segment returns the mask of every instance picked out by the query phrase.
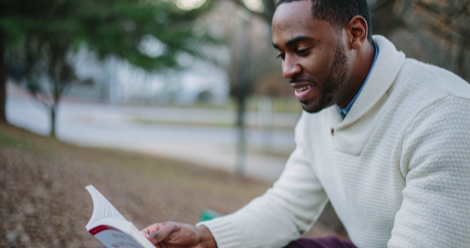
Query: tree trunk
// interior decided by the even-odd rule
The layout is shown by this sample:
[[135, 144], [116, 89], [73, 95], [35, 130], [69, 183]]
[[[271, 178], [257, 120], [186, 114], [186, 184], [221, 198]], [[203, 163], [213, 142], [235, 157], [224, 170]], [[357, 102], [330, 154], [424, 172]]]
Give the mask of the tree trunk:
[[245, 105], [246, 97], [242, 95], [241, 90], [240, 88], [238, 92], [237, 107], [237, 126], [238, 134], [237, 149], [237, 153], [236, 170], [237, 174], [244, 175], [245, 171], [246, 155], [246, 149], [245, 126], [245, 122], [244, 118], [245, 112]]
[[53, 138], [56, 138], [56, 119], [57, 105], [55, 104], [52, 105], [50, 109], [50, 132], [49, 136]]
[[7, 123], [6, 114], [6, 71], [4, 59], [4, 54], [3, 39], [1, 31], [0, 32], [0, 123]]
[[237, 102], [237, 125], [238, 133], [237, 156], [236, 172], [242, 176], [245, 172], [246, 149], [245, 126], [245, 111], [246, 99], [248, 98], [250, 87], [251, 48], [251, 27], [250, 18], [243, 18], [242, 31], [242, 44], [241, 49], [242, 55], [240, 60], [239, 69], [239, 80]]
[[56, 138], [56, 132], [57, 112], [60, 100], [61, 100], [61, 95], [63, 92], [63, 88], [61, 88], [66, 86], [62, 85], [61, 86], [59, 79], [56, 79], [52, 81], [54, 82], [53, 83], [52, 102], [50, 110], [51, 110], [51, 124], [50, 137], [55, 138]]

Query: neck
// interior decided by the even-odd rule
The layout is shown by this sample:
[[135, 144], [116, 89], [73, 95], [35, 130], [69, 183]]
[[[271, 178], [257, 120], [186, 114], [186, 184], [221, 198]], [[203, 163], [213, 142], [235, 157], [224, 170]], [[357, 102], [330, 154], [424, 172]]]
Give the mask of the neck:
[[361, 88], [365, 81], [373, 63], [375, 56], [376, 51], [375, 46], [366, 41], [357, 52], [357, 55], [352, 65], [351, 72], [352, 72], [351, 79], [347, 93], [343, 100], [336, 104], [341, 108], [345, 108], [351, 101], [356, 95]]

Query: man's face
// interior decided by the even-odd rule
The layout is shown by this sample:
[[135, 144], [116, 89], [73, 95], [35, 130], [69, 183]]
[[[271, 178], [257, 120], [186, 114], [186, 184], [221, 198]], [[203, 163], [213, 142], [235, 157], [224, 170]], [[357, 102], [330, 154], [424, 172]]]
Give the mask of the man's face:
[[282, 60], [282, 69], [284, 78], [289, 79], [291, 85], [295, 90], [295, 95], [302, 104], [304, 110], [311, 113], [315, 113], [340, 101], [346, 90], [344, 86], [346, 85], [345, 80], [347, 76], [347, 64], [348, 60], [346, 56], [343, 41], [341, 38], [341, 31], [334, 28], [328, 21], [316, 20], [312, 18], [311, 11], [311, 0], [281, 4], [277, 9], [274, 15], [272, 24], [273, 38], [273, 44]]

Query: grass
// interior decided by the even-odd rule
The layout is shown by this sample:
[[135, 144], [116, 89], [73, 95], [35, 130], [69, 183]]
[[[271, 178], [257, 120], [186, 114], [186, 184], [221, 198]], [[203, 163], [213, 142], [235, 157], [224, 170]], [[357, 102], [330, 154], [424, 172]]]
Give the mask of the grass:
[[[219, 104], [199, 102], [187, 104], [181, 103], [172, 102], [158, 103], [148, 103], [149, 106], [156, 106], [173, 107], [184, 108], [207, 109], [230, 110], [236, 110], [237, 104], [234, 99], [230, 99], [229, 101]], [[301, 105], [295, 97], [276, 97], [272, 99], [272, 108], [273, 112], [282, 113], [296, 113], [300, 114], [302, 111]], [[246, 111], [258, 111], [258, 102], [260, 98], [259, 96], [250, 96], [246, 103]]]
[[53, 139], [42, 137], [10, 126], [0, 126], [0, 189], [0, 247], [97, 247], [101, 244], [85, 231], [85, 226], [92, 213], [92, 204], [91, 199], [84, 187], [91, 184], [104, 194], [126, 218], [141, 228], [156, 222], [171, 220], [195, 224], [198, 220], [200, 211], [209, 208], [223, 214], [228, 214], [243, 206], [251, 199], [263, 193], [270, 185], [231, 175], [225, 172], [191, 165], [187, 163], [133, 153], [106, 149], [95, 149], [72, 146]]
[[[232, 128], [236, 127], [236, 123], [222, 122], [223, 121], [217, 122], [206, 122], [174, 121], [159, 120], [139, 119], [133, 119], [132, 122], [134, 122], [138, 124], [147, 125], [161, 125], [184, 126], [191, 126], [208, 127], [231, 128]], [[294, 130], [296, 126], [273, 126], [270, 128], [277, 130]], [[248, 129], [261, 129], [263, 128], [258, 125], [246, 125], [247, 130]]]
[[20, 149], [28, 151], [32, 151], [34, 148], [33, 146], [26, 142], [21, 141], [8, 136], [0, 135], [0, 145], [1, 145], [17, 149]]
[[[0, 210], [0, 247], [98, 247], [102, 245], [85, 230], [85, 226], [92, 214], [92, 201], [84, 187], [92, 184], [130, 221], [140, 229], [152, 223], [170, 220], [194, 224], [198, 222], [200, 211], [208, 208], [222, 214], [227, 214], [235, 211], [266, 190], [271, 185], [221, 171], [192, 165], [188, 163], [134, 153], [108, 149], [85, 148], [69, 145], [57, 140], [36, 135], [24, 130], [10, 126], [0, 125]], [[309, 236], [322, 236], [335, 233], [320, 224], [316, 224]]]

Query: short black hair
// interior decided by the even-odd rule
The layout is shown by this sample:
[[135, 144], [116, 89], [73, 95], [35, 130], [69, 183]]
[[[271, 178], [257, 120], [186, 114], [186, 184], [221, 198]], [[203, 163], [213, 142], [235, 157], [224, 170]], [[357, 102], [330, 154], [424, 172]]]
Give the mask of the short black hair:
[[369, 42], [373, 45], [374, 43], [372, 36], [372, 30], [370, 18], [370, 11], [366, 0], [279, 0], [276, 6], [278, 6], [284, 3], [288, 3], [298, 1], [311, 1], [312, 3], [311, 12], [312, 10], [312, 17], [315, 19], [329, 21], [332, 26], [338, 27], [342, 27], [348, 23], [354, 16], [359, 15], [363, 17], [366, 21], [368, 29], [367, 38]]

